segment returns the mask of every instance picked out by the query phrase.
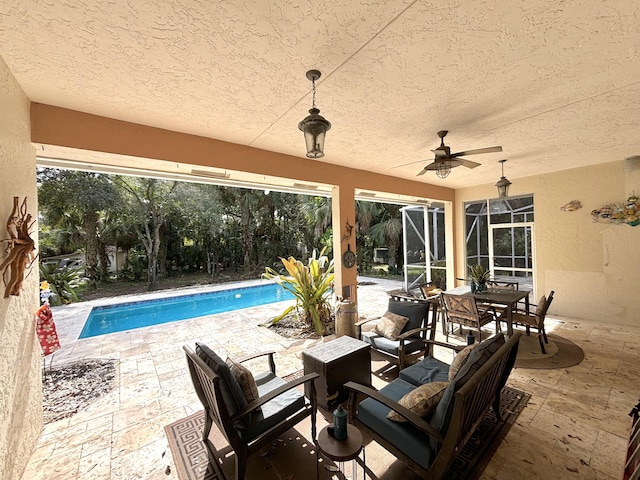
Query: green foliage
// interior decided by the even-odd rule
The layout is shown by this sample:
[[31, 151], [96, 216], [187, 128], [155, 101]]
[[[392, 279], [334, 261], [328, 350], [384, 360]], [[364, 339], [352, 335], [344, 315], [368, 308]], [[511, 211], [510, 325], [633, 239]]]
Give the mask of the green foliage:
[[86, 282], [82, 276], [83, 268], [59, 268], [54, 264], [41, 264], [40, 269], [40, 280], [48, 282], [51, 292], [50, 303], [55, 306], [72, 303], [78, 301], [77, 290]]
[[478, 264], [474, 265], [469, 265], [469, 276], [472, 281], [477, 285], [484, 285], [490, 278], [490, 271], [486, 270], [482, 265]]
[[124, 267], [118, 272], [118, 278], [127, 281], [141, 281], [146, 275], [147, 263], [146, 256], [133, 251], [133, 253], [127, 256]]
[[274, 280], [285, 289], [293, 294], [296, 299], [296, 305], [288, 308], [281, 314], [273, 319], [274, 324], [283, 318], [296, 308], [301, 310], [304, 321], [313, 326], [319, 335], [323, 333], [325, 322], [329, 319], [331, 311], [330, 298], [334, 276], [334, 264], [332, 259], [330, 263], [324, 253], [324, 248], [317, 257], [317, 252], [314, 248], [313, 256], [309, 260], [308, 266], [291, 256], [287, 259], [280, 258], [288, 274], [283, 276], [268, 266], [261, 277]]

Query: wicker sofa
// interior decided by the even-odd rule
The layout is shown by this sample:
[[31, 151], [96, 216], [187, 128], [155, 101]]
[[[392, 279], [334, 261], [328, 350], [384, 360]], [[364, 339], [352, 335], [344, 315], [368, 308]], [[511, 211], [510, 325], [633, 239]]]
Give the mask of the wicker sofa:
[[[403, 396], [424, 383], [448, 380], [449, 365], [430, 356], [400, 372], [400, 376], [379, 391], [351, 382], [344, 386], [350, 390], [349, 409], [349, 420], [402, 461], [422, 478], [439, 479], [443, 477], [455, 458], [492, 405], [497, 417], [501, 419], [499, 408], [500, 393], [505, 384], [514, 364], [521, 333], [517, 332], [506, 341], [502, 333], [493, 336], [477, 345], [446, 387], [441, 399], [430, 416], [423, 418], [397, 403]], [[406, 422], [390, 421], [387, 416], [391, 409], [397, 412]], [[429, 342], [458, 349], [454, 346], [437, 342]]]

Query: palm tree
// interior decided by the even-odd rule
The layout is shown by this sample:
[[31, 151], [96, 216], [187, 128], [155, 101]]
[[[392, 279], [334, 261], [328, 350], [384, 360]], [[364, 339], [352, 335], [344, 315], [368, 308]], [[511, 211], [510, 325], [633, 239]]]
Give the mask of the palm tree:
[[403, 230], [400, 206], [392, 204], [380, 204], [380, 216], [377, 223], [373, 225], [369, 228], [367, 233], [377, 245], [386, 245], [389, 251], [388, 258], [389, 271], [398, 267], [397, 256], [399, 248], [402, 244], [402, 232]]

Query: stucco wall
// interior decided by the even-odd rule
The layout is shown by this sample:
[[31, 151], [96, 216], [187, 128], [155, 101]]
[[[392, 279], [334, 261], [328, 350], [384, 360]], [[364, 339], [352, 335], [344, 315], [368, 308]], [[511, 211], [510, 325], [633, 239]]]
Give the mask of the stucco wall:
[[[4, 284], [0, 290], [0, 478], [9, 480], [20, 478], [42, 428], [42, 403], [40, 361], [40, 349], [35, 340], [33, 315], [38, 306], [38, 279], [37, 264], [25, 281], [21, 295], [3, 299]], [[35, 180], [35, 152], [30, 140], [29, 101], [0, 57], [0, 150], [0, 238], [7, 238], [5, 223], [11, 212], [13, 196], [28, 197], [28, 208], [33, 217], [37, 217], [37, 194]], [[33, 225], [34, 239], [37, 234], [37, 225]], [[4, 243], [0, 257], [4, 260]]]
[[[604, 164], [512, 180], [510, 194], [515, 195], [533, 193], [535, 214], [536, 295], [555, 290], [556, 296], [549, 312], [557, 314], [616, 324], [640, 325], [639, 304], [637, 290], [640, 279], [640, 226], [612, 225], [593, 222], [590, 212], [608, 203], [625, 201], [632, 192], [640, 195], [640, 171], [626, 171], [622, 160]], [[463, 204], [467, 201], [497, 197], [494, 184], [456, 190], [456, 227], [458, 232], [464, 232]], [[583, 208], [573, 212], [560, 211], [561, 206], [573, 199], [582, 201]], [[456, 255], [462, 259], [465, 254], [464, 236], [458, 236], [456, 243]], [[456, 276], [464, 276], [465, 262], [457, 262]]]

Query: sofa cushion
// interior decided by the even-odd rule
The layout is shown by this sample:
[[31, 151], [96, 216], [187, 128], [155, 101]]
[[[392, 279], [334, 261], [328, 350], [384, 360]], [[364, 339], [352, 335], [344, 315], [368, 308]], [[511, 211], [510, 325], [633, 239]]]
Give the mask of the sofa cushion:
[[401, 370], [398, 376], [405, 381], [417, 386], [431, 382], [442, 381], [448, 381], [448, 373], [450, 366], [447, 364], [433, 357], [425, 357], [422, 361]]
[[462, 350], [456, 354], [450, 366], [448, 376], [448, 380], [451, 381], [455, 376], [467, 360], [471, 352], [478, 344], [473, 344], [466, 347]]
[[[455, 397], [455, 393], [470, 379], [491, 356], [505, 343], [504, 334], [500, 333], [485, 340], [472, 349], [470, 354], [466, 361], [446, 388], [442, 398], [438, 404], [430, 422], [431, 426], [433, 427], [444, 435], [446, 434], [452, 416]], [[437, 442], [431, 438], [431, 445], [434, 450], [437, 450]]]
[[259, 395], [257, 386], [253, 376], [250, 370], [229, 356], [226, 361], [226, 362], [239, 385], [247, 402], [250, 403], [259, 398]]
[[423, 322], [429, 306], [428, 302], [424, 302], [416, 303], [418, 302], [400, 301], [390, 299], [388, 303], [388, 311], [408, 318], [409, 320], [403, 328], [401, 334], [413, 329], [420, 328]]
[[[433, 411], [444, 394], [444, 390], [449, 382], [433, 382], [418, 386], [401, 398], [398, 403], [421, 417], [426, 417]], [[407, 422], [405, 418], [393, 410], [386, 415], [388, 419], [398, 422]]]
[[[230, 416], [243, 409], [248, 405], [240, 386], [226, 363], [212, 350], [204, 344], [200, 343], [196, 343], [196, 353], [213, 371], [220, 379], [220, 387], [224, 403]], [[238, 426], [246, 426], [246, 421], [238, 419]]]
[[[400, 344], [400, 340], [390, 340], [373, 332], [362, 332], [362, 340], [370, 345], [377, 350], [383, 351], [393, 355], [398, 356], [398, 352]], [[418, 337], [411, 337], [404, 340], [404, 351], [406, 355], [420, 350], [423, 346], [422, 340]]]
[[[251, 440], [295, 413], [305, 407], [305, 398], [303, 393], [294, 388], [276, 397], [263, 405], [260, 410], [252, 414], [250, 424], [246, 430], [241, 431], [242, 438], [247, 442]], [[284, 380], [276, 376], [270, 372], [266, 372], [255, 376], [256, 383], [260, 398], [271, 391], [286, 383]]]
[[[375, 432], [384, 433], [384, 438], [427, 470], [435, 457], [432, 447], [426, 439], [425, 434], [408, 423], [394, 422], [388, 419], [387, 415], [390, 409], [372, 398], [367, 398], [358, 405], [357, 419]], [[405, 395], [416, 387], [412, 384], [400, 379], [396, 379], [380, 390], [381, 394], [397, 402]]]

